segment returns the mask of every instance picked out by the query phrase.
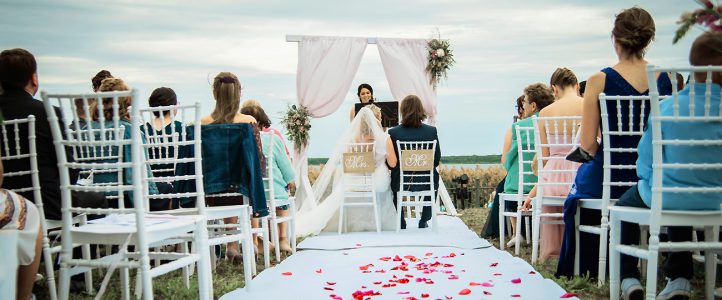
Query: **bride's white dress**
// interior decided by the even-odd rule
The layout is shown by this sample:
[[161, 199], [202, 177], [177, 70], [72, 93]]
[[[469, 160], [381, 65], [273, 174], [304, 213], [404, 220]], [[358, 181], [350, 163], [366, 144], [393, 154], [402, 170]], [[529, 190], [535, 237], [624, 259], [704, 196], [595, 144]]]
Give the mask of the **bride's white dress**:
[[[376, 167], [372, 177], [382, 230], [394, 230], [396, 210], [393, 205], [390, 187], [390, 173], [385, 163], [387, 134], [383, 130], [370, 109], [364, 107], [356, 116], [347, 130], [337, 143], [336, 148], [313, 185], [314, 197], [305, 197], [298, 205], [298, 210], [296, 218], [296, 236], [305, 236], [311, 234], [317, 234], [322, 231], [338, 231], [338, 223], [339, 209], [343, 199], [344, 190], [343, 182], [350, 179], [344, 177], [341, 161], [347, 144], [352, 143], [360, 136], [362, 128], [368, 128], [372, 134], [374, 146], [374, 155]], [[362, 207], [348, 207], [344, 210], [345, 228], [348, 232], [371, 231], [376, 231], [375, 221], [372, 205]], [[346, 201], [369, 201], [369, 199], [350, 199]]]

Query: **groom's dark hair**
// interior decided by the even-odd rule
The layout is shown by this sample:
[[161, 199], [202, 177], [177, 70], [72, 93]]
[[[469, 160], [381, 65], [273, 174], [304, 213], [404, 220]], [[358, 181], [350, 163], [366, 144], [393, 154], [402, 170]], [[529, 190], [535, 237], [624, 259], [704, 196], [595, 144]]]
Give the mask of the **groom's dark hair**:
[[426, 119], [426, 114], [423, 106], [421, 101], [419, 97], [415, 95], [407, 95], [401, 102], [400, 107], [401, 119], [402, 117], [401, 124], [405, 127], [412, 127], [416, 128], [421, 127], [422, 121]]

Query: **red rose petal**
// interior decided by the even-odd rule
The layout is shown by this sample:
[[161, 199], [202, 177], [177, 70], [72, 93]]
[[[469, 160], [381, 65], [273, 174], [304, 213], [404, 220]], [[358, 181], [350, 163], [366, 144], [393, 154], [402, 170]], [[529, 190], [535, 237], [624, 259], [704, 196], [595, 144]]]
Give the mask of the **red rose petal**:
[[496, 273], [492, 275], [496, 276], [502, 276], [502, 274], [500, 273]]
[[324, 271], [321, 269], [319, 269], [315, 271], [316, 273], [320, 274]]
[[514, 284], [519, 284], [521, 283], [521, 279], [519, 278], [514, 278], [516, 279], [512, 279], [511, 282]]
[[362, 244], [356, 244], [356, 247], [362, 247]]
[[559, 298], [569, 298], [578, 297], [578, 295], [574, 293], [566, 293]]
[[328, 287], [324, 287], [325, 290], [333, 291], [335, 289]]
[[427, 253], [425, 253], [425, 256], [431, 256], [434, 254], [430, 252]]
[[460, 278], [456, 275], [452, 275], [448, 277], [449, 280], [453, 280], [458, 279]]
[[337, 283], [335, 282], [326, 282], [328, 286], [329, 285], [334, 285]]
[[410, 292], [406, 291], [401, 291], [396, 294], [403, 294], [401, 295], [410, 294]]
[[496, 267], [498, 264], [498, 262], [497, 262], [490, 264], [490, 267]]
[[402, 261], [402, 260], [397, 254], [393, 259], [393, 261]]
[[342, 297], [338, 296], [334, 294], [330, 295], [329, 297], [335, 300], [342, 300]]
[[421, 298], [428, 298], [429, 296], [430, 295], [426, 293], [422, 293], [421, 296]]
[[381, 281], [376, 281], [378, 282], [373, 282], [373, 284], [378, 285], [382, 283]]
[[492, 293], [487, 291], [483, 291], [484, 295], [492, 295]]
[[469, 295], [471, 292], [472, 291], [468, 289], [464, 289], [460, 291], [459, 294], [460, 295]]
[[383, 257], [379, 259], [383, 261], [388, 261], [392, 259], [391, 257]]
[[468, 285], [473, 286], [479, 286], [483, 284], [476, 282], [470, 282], [470, 284]]
[[363, 271], [370, 269], [369, 268], [369, 267], [373, 267], [375, 265], [371, 264], [367, 264], [369, 265], [361, 266], [358, 268]]
[[452, 298], [454, 297], [446, 296], [444, 297], [448, 300], [454, 299]]
[[291, 272], [283, 272], [282, 275], [285, 276], [290, 276], [294, 274]]
[[519, 294], [514, 294], [512, 295], [511, 296], [511, 297], [515, 298], [519, 298], [522, 296]]

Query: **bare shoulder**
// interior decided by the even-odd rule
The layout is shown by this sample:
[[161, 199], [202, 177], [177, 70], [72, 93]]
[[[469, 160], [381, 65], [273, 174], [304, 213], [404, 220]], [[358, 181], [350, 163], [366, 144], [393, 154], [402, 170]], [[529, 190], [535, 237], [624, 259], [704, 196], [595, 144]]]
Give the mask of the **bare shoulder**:
[[201, 119], [201, 124], [203, 125], [207, 125], [213, 123], [214, 119], [209, 115], [202, 118]]
[[244, 114], [238, 113], [234, 119], [234, 123], [255, 123], [257, 122], [255, 118], [252, 116]]
[[597, 72], [590, 76], [587, 81], [586, 89], [588, 89], [591, 87], [603, 88], [606, 77], [606, 74], [602, 72]]

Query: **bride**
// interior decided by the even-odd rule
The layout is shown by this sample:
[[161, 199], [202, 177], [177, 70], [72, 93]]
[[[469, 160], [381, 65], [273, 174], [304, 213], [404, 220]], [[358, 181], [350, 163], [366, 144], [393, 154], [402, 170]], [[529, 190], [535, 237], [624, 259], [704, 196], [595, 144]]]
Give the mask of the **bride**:
[[[335, 149], [313, 185], [313, 197], [307, 197], [299, 204], [296, 219], [296, 230], [297, 236], [305, 236], [311, 234], [317, 234], [322, 231], [337, 231], [339, 210], [343, 199], [343, 187], [344, 175], [342, 162], [344, 153], [349, 143], [374, 143], [375, 170], [372, 176], [374, 188], [377, 194], [376, 198], [382, 230], [393, 230], [396, 211], [393, 205], [390, 187], [390, 172], [385, 163], [387, 152], [387, 143], [388, 135], [381, 126], [381, 112], [379, 106], [369, 105], [362, 108], [352, 121], [349, 127], [338, 141]], [[343, 211], [347, 232], [370, 231], [375, 231], [376, 226], [371, 205], [361, 207], [348, 207]]]

